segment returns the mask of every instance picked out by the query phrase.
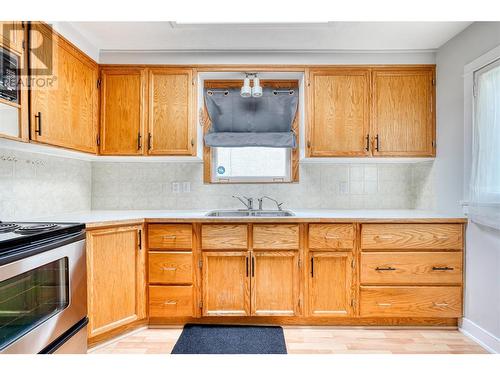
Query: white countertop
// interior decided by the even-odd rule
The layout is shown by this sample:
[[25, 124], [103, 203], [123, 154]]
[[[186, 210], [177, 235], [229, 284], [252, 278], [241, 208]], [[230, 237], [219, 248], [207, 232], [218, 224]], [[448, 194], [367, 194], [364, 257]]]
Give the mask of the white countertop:
[[38, 221], [72, 222], [91, 223], [96, 223], [112, 221], [123, 221], [141, 219], [185, 219], [248, 220], [254, 221], [262, 219], [266, 220], [289, 221], [296, 219], [359, 219], [363, 220], [408, 219], [462, 219], [466, 216], [453, 214], [440, 213], [432, 211], [416, 210], [341, 210], [325, 209], [321, 210], [291, 209], [295, 216], [288, 217], [268, 218], [251, 217], [237, 218], [211, 217], [209, 218], [204, 215], [210, 210], [128, 210], [84, 211], [39, 218]]

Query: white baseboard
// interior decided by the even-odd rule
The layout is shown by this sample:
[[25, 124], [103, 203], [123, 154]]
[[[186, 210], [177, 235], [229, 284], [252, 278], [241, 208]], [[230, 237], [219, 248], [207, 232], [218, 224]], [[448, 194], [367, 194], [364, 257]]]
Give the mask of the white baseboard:
[[476, 324], [467, 318], [463, 318], [462, 323], [459, 329], [462, 333], [470, 338], [476, 342], [489, 352], [492, 353], [500, 354], [500, 339]]

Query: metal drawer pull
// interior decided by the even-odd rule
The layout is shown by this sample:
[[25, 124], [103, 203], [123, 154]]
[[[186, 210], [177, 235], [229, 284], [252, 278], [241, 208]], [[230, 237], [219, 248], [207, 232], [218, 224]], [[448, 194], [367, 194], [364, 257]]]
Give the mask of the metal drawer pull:
[[448, 306], [448, 303], [438, 303], [434, 302], [434, 304], [433, 302], [434, 306], [439, 307], [444, 307]]
[[392, 306], [392, 303], [378, 303], [378, 306], [383, 307], [388, 307]]
[[163, 303], [165, 304], [163, 305], [176, 305], [177, 303], [177, 301], [168, 301]]
[[165, 235], [164, 234], [163, 239], [174, 239], [177, 237], [174, 235]]
[[393, 271], [397, 269], [392, 267], [388, 266], [390, 267], [376, 267], [375, 270], [378, 271]]
[[332, 235], [325, 235], [325, 238], [328, 239], [338, 239], [342, 238], [340, 236]]
[[442, 267], [434, 267], [436, 266], [432, 267], [432, 270], [437, 271], [450, 271], [455, 269], [452, 267], [446, 267], [448, 266]]
[[162, 267], [162, 270], [167, 271], [175, 271], [176, 269], [176, 267]]
[[435, 238], [441, 240], [447, 240], [448, 238], [448, 236], [442, 235], [436, 235]]
[[374, 237], [377, 238], [381, 240], [390, 240], [394, 237], [391, 235], [379, 235]]

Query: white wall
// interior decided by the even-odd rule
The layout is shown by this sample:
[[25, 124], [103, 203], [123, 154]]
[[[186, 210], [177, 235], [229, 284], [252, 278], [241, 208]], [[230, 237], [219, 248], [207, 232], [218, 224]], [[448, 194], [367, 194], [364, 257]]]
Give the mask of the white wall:
[[[441, 47], [436, 53], [437, 74], [437, 156], [434, 165], [435, 185], [437, 209], [460, 213], [461, 209], [460, 201], [465, 199], [463, 185], [469, 183], [463, 179], [468, 174], [464, 167], [465, 134], [471, 129], [464, 129], [464, 66], [500, 44], [500, 22], [476, 22]], [[500, 232], [484, 228], [470, 223], [467, 230], [466, 278], [465, 311], [464, 328], [488, 344], [492, 348], [500, 352]]]

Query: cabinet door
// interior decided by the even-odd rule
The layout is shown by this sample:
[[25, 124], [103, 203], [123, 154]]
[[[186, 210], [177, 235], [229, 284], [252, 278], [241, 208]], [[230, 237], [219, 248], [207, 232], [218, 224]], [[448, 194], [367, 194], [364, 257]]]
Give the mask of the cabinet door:
[[22, 55], [23, 51], [24, 31], [25, 23], [20, 21], [2, 21], [0, 24], [0, 33], [1, 37], [0, 40], [0, 44], [7, 48]]
[[[31, 88], [31, 139], [38, 142], [68, 148], [91, 153], [97, 152], [97, 125], [98, 103], [97, 85], [98, 69], [97, 64], [62, 38], [52, 32], [48, 26], [35, 23], [32, 27], [30, 37], [30, 59], [31, 69], [43, 69], [50, 60], [49, 56], [52, 55], [52, 68], [50, 74], [44, 73], [33, 77], [38, 84]], [[52, 44], [45, 42], [47, 38], [52, 38]], [[45, 61], [40, 57], [44, 54], [49, 58]]]
[[235, 252], [203, 252], [202, 278], [203, 286], [203, 316], [246, 316], [250, 315], [250, 284], [249, 279], [250, 263], [250, 253], [245, 251]]
[[100, 153], [104, 155], [138, 155], [143, 154], [145, 113], [145, 98], [146, 74], [143, 69], [127, 69], [119, 68], [117, 69], [102, 69], [101, 74], [101, 126]]
[[149, 75], [149, 131], [148, 150], [149, 154], [166, 155], [194, 155], [194, 149], [193, 108], [192, 69], [168, 69], [151, 69]]
[[352, 262], [353, 258], [352, 253], [316, 252], [310, 252], [309, 277], [309, 315], [314, 316], [348, 316], [352, 315], [353, 307], [353, 281]]
[[145, 251], [140, 244], [141, 237], [139, 233], [141, 227], [137, 226], [88, 231], [87, 236], [87, 268], [89, 325], [88, 332], [89, 338], [96, 336], [146, 317]]
[[252, 304], [252, 316], [294, 316], [299, 314], [299, 278], [298, 251], [257, 251], [252, 254], [251, 274]]
[[434, 91], [434, 67], [429, 68], [401, 69], [397, 70], [389, 69], [373, 70], [373, 133], [374, 137], [373, 152], [374, 156], [434, 156], [433, 144], [435, 131]]
[[309, 113], [311, 113], [309, 134], [308, 151], [309, 156], [327, 157], [334, 156], [363, 156], [369, 154], [369, 90], [370, 74], [368, 69], [329, 69], [323, 70], [311, 71], [310, 78]]

